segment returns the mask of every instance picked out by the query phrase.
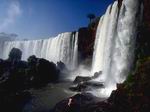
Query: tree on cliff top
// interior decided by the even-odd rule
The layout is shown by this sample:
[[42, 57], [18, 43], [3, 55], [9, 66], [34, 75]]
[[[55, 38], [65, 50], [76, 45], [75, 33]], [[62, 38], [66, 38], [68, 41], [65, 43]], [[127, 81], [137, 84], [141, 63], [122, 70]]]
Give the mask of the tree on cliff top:
[[90, 13], [86, 15], [88, 16], [86, 17], [90, 20], [90, 24], [95, 17], [96, 17], [95, 14]]

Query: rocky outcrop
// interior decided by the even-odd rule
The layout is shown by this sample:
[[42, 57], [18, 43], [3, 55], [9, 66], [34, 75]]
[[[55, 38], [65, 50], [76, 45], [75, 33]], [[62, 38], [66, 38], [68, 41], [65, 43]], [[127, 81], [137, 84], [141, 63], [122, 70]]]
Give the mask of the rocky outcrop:
[[149, 77], [150, 63], [150, 58], [142, 60], [138, 63], [136, 72], [134, 74], [130, 74], [127, 79], [124, 83], [125, 84], [119, 84], [117, 88], [118, 88], [117, 90], [112, 93], [109, 99], [110, 104], [111, 103], [113, 111], [116, 112], [148, 112], [150, 108], [150, 97], [149, 93], [150, 83]]
[[93, 53], [94, 43], [96, 35], [97, 25], [98, 27], [99, 18], [96, 18], [93, 22], [88, 25], [90, 26], [83, 28], [81, 28], [77, 31], [79, 32], [78, 37], [78, 47], [79, 55], [79, 59], [82, 59], [78, 61], [84, 61], [88, 58], [92, 58]]
[[138, 64], [137, 62], [137, 67], [136, 71], [130, 74], [127, 79], [123, 84], [118, 84], [117, 86], [117, 90], [113, 91], [111, 95], [108, 99], [104, 101], [100, 101], [96, 102], [95, 98], [90, 96], [90, 97], [85, 94], [78, 94], [74, 96], [62, 101], [57, 104], [56, 105], [52, 111], [53, 112], [67, 112], [65, 111], [72, 112], [149, 112], [150, 108], [150, 90], [149, 92], [150, 86], [150, 77], [149, 73], [150, 67], [150, 58], [146, 58], [146, 59], [139, 60]]
[[104, 84], [101, 82], [92, 81], [89, 81], [85, 82], [79, 83], [75, 86], [73, 86], [69, 88], [71, 91], [80, 92], [92, 91], [93, 89], [97, 89], [104, 88]]
[[21, 50], [17, 48], [14, 48], [10, 51], [8, 60], [12, 62], [19, 61], [21, 60], [22, 55], [22, 51]]
[[142, 18], [140, 24], [139, 22], [138, 31], [136, 42], [135, 57], [135, 61], [134, 66], [138, 61], [140, 59], [146, 58], [150, 56], [150, 49], [149, 51], [150, 45], [150, 38], [149, 40], [150, 34], [150, 6], [149, 8], [150, 4], [150, 1], [148, 0], [140, 0], [141, 4], [141, 8], [144, 10], [141, 10], [143, 15], [141, 15]]
[[120, 10], [122, 3], [123, 0], [118, 0], [118, 7]]
[[74, 85], [69, 88], [71, 91], [82, 92], [88, 91], [94, 89], [105, 87], [104, 86], [102, 82], [97, 82], [93, 80], [97, 78], [102, 74], [102, 71], [99, 72], [97, 72], [92, 76], [77, 76], [73, 82], [75, 85]]
[[50, 82], [57, 82], [58, 80], [59, 75], [59, 71], [56, 66], [53, 62], [49, 62], [48, 60], [42, 59], [37, 59], [37, 60], [34, 71], [33, 70], [33, 69], [30, 69], [29, 67], [29, 71], [31, 72], [35, 72], [32, 74], [30, 74], [31, 80], [32, 85], [38, 87], [45, 86]]
[[143, 16], [143, 21], [145, 25], [148, 29], [150, 32], [150, 1], [148, 0], [142, 0], [143, 2], [144, 9], [143, 13], [144, 11]]
[[56, 105], [53, 110], [50, 111], [53, 112], [91, 112], [86, 110], [88, 110], [90, 105], [93, 104], [95, 104], [97, 98], [95, 97], [91, 94], [85, 93], [81, 93], [83, 94], [77, 94], [67, 99], [63, 100], [57, 104]]
[[95, 75], [92, 76], [86, 76], [88, 77], [84, 76], [77, 76], [73, 82], [73, 83], [78, 84], [76, 83], [86, 82], [90, 81], [90, 80], [98, 78], [102, 73], [102, 71], [100, 71], [93, 74]]
[[44, 87], [49, 83], [56, 83], [59, 79], [59, 74], [60, 72], [56, 65], [52, 62], [50, 62], [44, 59], [38, 58], [35, 56], [31, 56], [29, 57], [27, 62], [23, 61], [21, 61], [21, 57], [22, 53], [19, 49], [15, 48], [14, 48], [10, 51], [9, 56], [10, 57], [6, 60], [4, 60], [0, 59], [0, 110], [3, 110], [4, 112], [8, 112], [12, 111], [17, 112], [22, 112], [22, 110], [24, 106], [31, 98], [30, 92], [27, 91], [32, 88], [38, 89]]

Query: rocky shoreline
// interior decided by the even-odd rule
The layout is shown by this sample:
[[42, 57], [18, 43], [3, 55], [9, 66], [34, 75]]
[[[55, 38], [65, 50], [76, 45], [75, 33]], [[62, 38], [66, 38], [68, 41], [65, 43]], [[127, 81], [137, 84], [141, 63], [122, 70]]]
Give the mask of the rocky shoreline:
[[[150, 65], [150, 59], [148, 56], [147, 58], [141, 59], [137, 61], [135, 69], [128, 76], [126, 80], [123, 84], [117, 84], [117, 90], [113, 91], [110, 97], [107, 99], [98, 98], [87, 92], [86, 91], [90, 90], [89, 87], [96, 88], [103, 88], [103, 84], [94, 82], [91, 80], [98, 77], [101, 73], [96, 73], [94, 76], [88, 77], [77, 76], [72, 83], [78, 84], [76, 86], [68, 88], [72, 91], [79, 92], [75, 95], [61, 101], [56, 104], [52, 110], [49, 110], [49, 112], [106, 112], [149, 112], [150, 106], [150, 95], [149, 91], [150, 87], [150, 79], [149, 75]], [[21, 61], [21, 56], [22, 52], [19, 49], [13, 48], [9, 55], [9, 59], [5, 60], [0, 59], [0, 110], [5, 110], [5, 112], [15, 111], [16, 112], [22, 112], [25, 105], [29, 103], [32, 98], [31, 92], [29, 91], [31, 88], [38, 89], [45, 87], [50, 83], [54, 83], [55, 84], [59, 82], [59, 77], [61, 74], [61, 70], [67, 69], [62, 62], [58, 62], [57, 65], [44, 59], [37, 58], [34, 56], [29, 57], [27, 62], [25, 61]]]
[[66, 69], [64, 64], [62, 62], [58, 62], [57, 65], [44, 59], [38, 58], [35, 56], [30, 56], [28, 59], [28, 61], [21, 61], [22, 52], [18, 49], [17, 48], [13, 48], [10, 52], [9, 54], [9, 58], [5, 60], [0, 59], [0, 110], [4, 110], [6, 112], [14, 111], [15, 112], [21, 112], [26, 103], [30, 100], [31, 100], [31, 93], [28, 91], [31, 89], [39, 89], [43, 87], [45, 87], [50, 83], [55, 83], [59, 82], [59, 77], [61, 73], [61, 69], [62, 70]]
[[[113, 91], [111, 95], [107, 100], [101, 101], [96, 102], [95, 97], [90, 94], [78, 94], [74, 96], [64, 100], [58, 103], [51, 112], [95, 112], [149, 112], [150, 108], [150, 95], [149, 91], [150, 87], [150, 79], [149, 75], [150, 65], [150, 58], [145, 58], [147, 59], [140, 60], [137, 65], [137, 69], [133, 73], [129, 75], [126, 81], [122, 84], [118, 84], [117, 86], [117, 90]], [[71, 99], [70, 103], [69, 103], [70, 98]]]

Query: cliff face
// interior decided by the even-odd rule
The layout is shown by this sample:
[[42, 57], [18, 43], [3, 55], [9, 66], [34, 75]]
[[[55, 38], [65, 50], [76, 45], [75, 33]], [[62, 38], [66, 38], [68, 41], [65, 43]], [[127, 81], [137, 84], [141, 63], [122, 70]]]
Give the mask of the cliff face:
[[113, 112], [149, 112], [150, 106], [150, 94], [149, 90], [150, 86], [150, 77], [149, 73], [150, 67], [150, 58], [146, 58], [138, 61], [137, 68], [133, 74], [129, 75], [127, 79], [123, 84], [119, 84], [117, 87], [118, 89], [112, 93], [109, 99], [108, 100], [111, 105], [111, 110], [113, 110]]
[[89, 26], [84, 28], [80, 28], [78, 32], [79, 32], [78, 39], [78, 44], [79, 48], [78, 46], [79, 55], [79, 59], [83, 60], [83, 61], [87, 59], [88, 58], [92, 58], [93, 53], [94, 49], [94, 43], [96, 35], [97, 25], [98, 27], [99, 18], [96, 19], [96, 20], [89, 24]]
[[122, 4], [122, 1], [124, 0], [118, 0], [118, 7], [120, 8]]
[[149, 40], [150, 36], [150, 1], [148, 0], [141, 0], [141, 4], [143, 5], [143, 15], [142, 15], [143, 17], [141, 23], [139, 25], [137, 38], [136, 43], [136, 50], [135, 54], [136, 52], [135, 60], [137, 60], [141, 58], [149, 57], [150, 55], [150, 49], [149, 51], [150, 45], [150, 38]]
[[143, 20], [144, 24], [145, 22], [145, 25], [148, 29], [150, 32], [150, 0], [143, 0], [144, 9]]
[[[149, 52], [150, 44], [149, 46], [150, 41], [149, 36], [150, 38], [150, 0], [139, 0], [141, 3], [141, 7], [143, 4], [143, 15], [142, 20], [138, 27], [138, 33], [136, 42], [135, 57], [135, 61], [143, 57], [146, 57], [150, 55], [150, 50]], [[79, 49], [78, 47], [79, 55], [79, 59], [84, 60], [88, 58], [92, 58], [93, 53], [94, 49], [94, 42], [96, 34], [97, 24], [98, 26], [99, 19], [97, 19], [97, 20], [90, 24], [88, 27], [84, 28], [80, 28], [79, 31]], [[120, 8], [123, 0], [118, 0], [118, 7]]]

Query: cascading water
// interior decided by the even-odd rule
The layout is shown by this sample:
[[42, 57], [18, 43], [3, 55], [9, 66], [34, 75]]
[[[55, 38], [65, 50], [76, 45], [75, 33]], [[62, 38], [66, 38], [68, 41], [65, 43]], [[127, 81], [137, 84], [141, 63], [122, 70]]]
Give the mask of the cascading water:
[[3, 58], [3, 52], [2, 54], [3, 50], [4, 44], [6, 41], [10, 41], [14, 40], [9, 34], [9, 36], [3, 33], [0, 33], [0, 58]]
[[[109, 6], [105, 14], [101, 18], [97, 30], [94, 49], [93, 58], [92, 69], [90, 74], [89, 70], [88, 70], [81, 67], [73, 73], [74, 74], [69, 76], [74, 80], [75, 76], [78, 75], [89, 76], [91, 73], [92, 75], [96, 72], [103, 71], [100, 77], [95, 80], [103, 82], [106, 88], [98, 90], [93, 90], [92, 93], [102, 97], [102, 95], [108, 97], [112, 90], [116, 88], [116, 83], [120, 83], [124, 81], [131, 67], [133, 59], [134, 53], [134, 45], [136, 37], [136, 33], [137, 19], [136, 15], [139, 10], [139, 0], [123, 0], [120, 10], [118, 8], [118, 1], [114, 2], [114, 4]], [[8, 55], [11, 49], [14, 47], [21, 49], [23, 52], [22, 59], [25, 60], [31, 55], [35, 55], [40, 58], [44, 58], [57, 63], [59, 60], [65, 63], [69, 69], [76, 68], [78, 63], [78, 33], [63, 33], [56, 36], [58, 37], [41, 40], [18, 41], [7, 41], [1, 44], [3, 49], [0, 57], [3, 57], [4, 59], [8, 58]]]
[[[3, 43], [4, 43], [1, 39], [0, 42], [0, 51], [4, 50], [3, 49]], [[2, 58], [2, 53], [0, 53], [0, 58]]]
[[41, 40], [37, 40], [19, 41], [6, 41], [3, 46], [2, 54], [4, 59], [7, 59], [10, 51], [13, 47], [21, 49], [23, 51], [22, 58], [23, 60], [27, 60], [28, 57], [32, 55], [36, 55], [37, 57], [42, 58], [48, 59], [48, 60], [53, 62], [56, 63], [59, 61], [61, 61], [65, 63], [69, 69], [74, 69], [77, 65], [78, 44], [77, 45], [78, 37], [78, 33], [61, 33], [63, 34], [59, 34], [57, 37], [53, 38], [45, 39]]
[[105, 14], [101, 18], [98, 27], [97, 31], [95, 44], [93, 57], [92, 72], [93, 75], [96, 72], [102, 71], [102, 75], [96, 80], [101, 81], [102, 81], [106, 87], [105, 89], [101, 89], [101, 90], [97, 92], [102, 95], [109, 96], [112, 90], [116, 88], [116, 83], [120, 83], [124, 81], [131, 67], [133, 59], [134, 49], [134, 45], [136, 37], [136, 31], [137, 21], [136, 15], [138, 11], [139, 7], [139, 1], [137, 0], [123, 0], [122, 5], [120, 11], [118, 9], [118, 2], [114, 2], [114, 4], [109, 6]]

